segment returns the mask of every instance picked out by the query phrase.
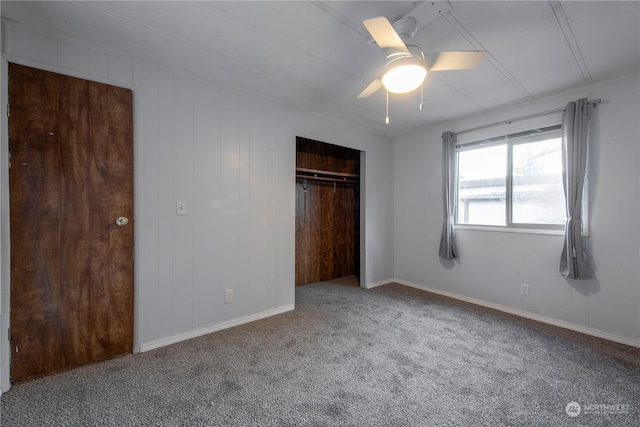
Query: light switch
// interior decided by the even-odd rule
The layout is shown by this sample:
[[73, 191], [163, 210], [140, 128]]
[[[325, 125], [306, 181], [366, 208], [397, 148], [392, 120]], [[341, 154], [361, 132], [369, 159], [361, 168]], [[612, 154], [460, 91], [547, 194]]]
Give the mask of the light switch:
[[186, 202], [181, 201], [177, 201], [179, 202], [176, 202], [176, 213], [178, 216], [183, 215], [187, 215], [187, 209]]

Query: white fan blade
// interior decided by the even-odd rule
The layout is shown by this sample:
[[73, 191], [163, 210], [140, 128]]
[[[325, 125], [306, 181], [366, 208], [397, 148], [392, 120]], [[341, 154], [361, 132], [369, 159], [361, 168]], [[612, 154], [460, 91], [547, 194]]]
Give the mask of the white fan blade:
[[408, 53], [409, 52], [405, 44], [389, 22], [386, 17], [378, 17], [362, 21], [364, 25], [379, 46], [384, 49], [389, 48], [397, 49]]
[[379, 89], [382, 87], [382, 82], [380, 79], [376, 79], [361, 92], [357, 97], [358, 98], [364, 98], [368, 97], [374, 93]]
[[425, 53], [425, 60], [428, 71], [439, 71], [452, 70], [469, 69], [477, 67], [485, 56], [486, 52], [484, 51], [444, 51], [440, 52], [431, 52]]

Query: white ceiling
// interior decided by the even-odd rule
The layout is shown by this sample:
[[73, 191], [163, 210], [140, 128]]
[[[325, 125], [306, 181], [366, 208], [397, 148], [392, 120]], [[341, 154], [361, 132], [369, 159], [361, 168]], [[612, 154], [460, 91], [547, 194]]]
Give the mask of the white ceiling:
[[[1, 11], [4, 18], [71, 38], [133, 58], [144, 59], [199, 78], [209, 79], [259, 93], [286, 105], [327, 115], [395, 137], [480, 112], [627, 74], [640, 71], [640, 1], [465, 1], [350, 1], [240, 1], [116, 2], [72, 1], [54, 2], [2, 1]], [[371, 40], [362, 23], [364, 19], [385, 15], [392, 23], [407, 14], [418, 19], [420, 27], [416, 36], [424, 51], [451, 50], [484, 50], [488, 52], [480, 66], [473, 70], [433, 72], [428, 75], [425, 87], [425, 110], [418, 111], [419, 93], [390, 96], [390, 125], [384, 125], [385, 93], [381, 90], [366, 100], [355, 98], [378, 74], [384, 64], [384, 54]]]

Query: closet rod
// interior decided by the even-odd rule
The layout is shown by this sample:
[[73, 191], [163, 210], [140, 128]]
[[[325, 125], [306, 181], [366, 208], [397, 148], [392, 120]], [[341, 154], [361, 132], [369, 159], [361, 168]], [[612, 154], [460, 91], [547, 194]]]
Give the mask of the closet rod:
[[[567, 108], [563, 107], [555, 109], [532, 114], [501, 121], [466, 129], [457, 132], [453, 132], [457, 135], [473, 131], [495, 126], [505, 124], [510, 124], [513, 122], [545, 115], [551, 114], [563, 111]], [[601, 103], [601, 99], [596, 99], [588, 102], [588, 104], [594, 105]]]
[[346, 173], [336, 172], [324, 170], [310, 169], [306, 168], [296, 167], [296, 172], [299, 172], [313, 174], [333, 176], [340, 177], [351, 177], [356, 178], [360, 176], [358, 174]]
[[334, 182], [343, 183], [351, 183], [355, 184], [359, 181], [353, 179], [343, 178], [337, 178], [323, 177], [304, 175], [300, 174], [296, 174], [296, 178], [301, 178], [313, 180], [317, 180]]

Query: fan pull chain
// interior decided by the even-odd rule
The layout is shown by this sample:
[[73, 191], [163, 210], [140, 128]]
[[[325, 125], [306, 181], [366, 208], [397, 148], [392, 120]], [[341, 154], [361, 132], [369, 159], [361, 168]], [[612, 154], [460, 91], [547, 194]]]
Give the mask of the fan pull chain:
[[421, 85], [421, 96], [420, 100], [419, 111], [423, 111], [423, 97], [424, 81]]
[[386, 114], [385, 123], [388, 124], [389, 124], [389, 92], [387, 89], [386, 94]]

